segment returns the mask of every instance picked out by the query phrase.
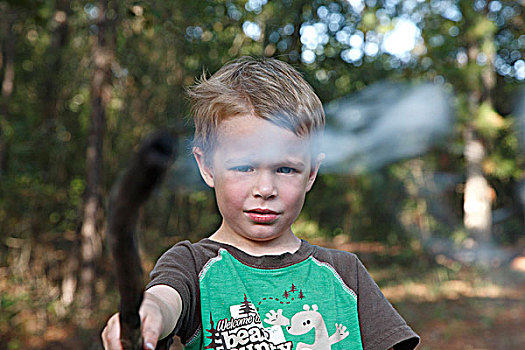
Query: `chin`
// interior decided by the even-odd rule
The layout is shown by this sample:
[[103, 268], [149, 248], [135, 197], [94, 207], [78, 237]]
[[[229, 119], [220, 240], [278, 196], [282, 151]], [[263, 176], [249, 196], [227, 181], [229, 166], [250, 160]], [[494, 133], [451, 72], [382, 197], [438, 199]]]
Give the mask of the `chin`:
[[271, 241], [283, 235], [281, 234], [272, 233], [264, 232], [248, 232], [247, 234], [243, 235], [243, 237], [249, 240], [258, 242], [262, 242]]

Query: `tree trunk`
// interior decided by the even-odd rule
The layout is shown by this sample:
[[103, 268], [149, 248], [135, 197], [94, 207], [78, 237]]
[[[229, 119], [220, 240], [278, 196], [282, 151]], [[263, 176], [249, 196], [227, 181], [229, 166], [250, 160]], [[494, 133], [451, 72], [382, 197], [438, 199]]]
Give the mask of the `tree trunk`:
[[78, 283], [77, 275], [79, 267], [78, 244], [75, 244], [72, 249], [62, 268], [62, 272], [63, 278], [61, 284], [61, 296], [60, 300], [63, 307], [67, 308], [73, 303], [75, 294], [77, 289], [77, 281]]
[[60, 94], [60, 73], [62, 65], [62, 59], [64, 48], [67, 42], [69, 34], [68, 18], [71, 12], [68, 0], [55, 0], [55, 10], [53, 18], [53, 24], [54, 28], [52, 32], [51, 43], [46, 54], [47, 77], [44, 83], [44, 122], [46, 131], [53, 132], [56, 125], [56, 120], [59, 114]]
[[101, 201], [101, 183], [103, 155], [103, 143], [105, 124], [105, 110], [110, 98], [110, 69], [113, 56], [112, 50], [106, 38], [107, 32], [107, 24], [106, 15], [108, 0], [100, 0], [99, 5], [99, 17], [97, 21], [98, 34], [93, 43], [92, 57], [93, 71], [91, 81], [91, 113], [90, 118], [91, 122], [86, 155], [86, 186], [85, 201], [83, 213], [83, 223], [81, 229], [81, 252], [82, 264], [80, 278], [80, 294], [81, 304], [89, 308], [93, 306], [95, 291], [95, 263], [100, 256], [102, 248], [98, 222], [99, 214], [102, 210]]
[[292, 9], [294, 14], [293, 19], [294, 31], [290, 37], [291, 41], [290, 47], [287, 52], [291, 54], [292, 61], [300, 61], [302, 48], [302, 45], [300, 45], [300, 29], [303, 22], [303, 10], [306, 5], [310, 3], [309, 1], [303, 1], [299, 1], [293, 4]]
[[8, 144], [4, 130], [4, 127], [7, 123], [9, 119], [9, 101], [13, 91], [15, 74], [14, 66], [15, 46], [15, 34], [13, 30], [13, 25], [15, 21], [15, 13], [11, 10], [7, 4], [0, 4], [0, 12], [3, 12], [0, 17], [2, 23], [2, 30], [5, 34], [5, 39], [3, 43], [3, 53], [0, 62], [0, 69], [3, 65], [3, 70], [4, 74], [2, 79], [1, 92], [2, 99], [0, 103], [0, 178], [6, 173], [8, 165]]
[[485, 155], [485, 150], [483, 144], [475, 135], [473, 128], [469, 126], [464, 132], [465, 149], [464, 154], [466, 162], [466, 180], [464, 194], [464, 202], [463, 206], [464, 212], [464, 226], [475, 240], [479, 242], [489, 242], [491, 235], [492, 217], [491, 208], [491, 189], [482, 171], [482, 162]]
[[[492, 212], [491, 208], [493, 196], [493, 191], [484, 175], [482, 165], [486, 154], [485, 145], [476, 132], [473, 122], [469, 122], [466, 126], [463, 136], [465, 144], [464, 154], [466, 165], [466, 178], [463, 207], [464, 211], [464, 226], [473, 238], [479, 242], [487, 242], [491, 239], [492, 219]], [[463, 12], [465, 16], [466, 30], [470, 33], [467, 37], [467, 52], [469, 64], [472, 68], [467, 79], [471, 89], [467, 93], [468, 112], [473, 119], [479, 114], [479, 105], [486, 104], [492, 106], [492, 95], [496, 80], [493, 65], [493, 61], [495, 54], [493, 29], [485, 23], [486, 30], [481, 33], [474, 34], [473, 27], [478, 26], [478, 21], [487, 21], [488, 9], [485, 9], [485, 16], [481, 16], [473, 10], [471, 2], [463, 2]], [[477, 58], [485, 54], [486, 63], [480, 66]]]

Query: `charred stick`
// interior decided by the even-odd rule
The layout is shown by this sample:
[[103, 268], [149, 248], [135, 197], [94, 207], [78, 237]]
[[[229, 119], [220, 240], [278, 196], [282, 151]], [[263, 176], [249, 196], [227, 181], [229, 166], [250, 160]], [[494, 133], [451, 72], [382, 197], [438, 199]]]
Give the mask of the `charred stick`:
[[121, 329], [120, 338], [124, 350], [133, 349], [142, 349], [141, 324], [139, 313], [139, 309], [143, 299], [144, 286], [143, 275], [138, 249], [136, 233], [140, 207], [144, 204], [154, 189], [161, 181], [172, 162], [176, 151], [174, 139], [166, 133], [157, 133], [146, 140], [141, 146], [131, 164], [122, 177], [112, 188], [109, 203], [109, 220], [108, 225], [110, 246], [115, 263], [118, 287], [121, 297], [119, 311]]

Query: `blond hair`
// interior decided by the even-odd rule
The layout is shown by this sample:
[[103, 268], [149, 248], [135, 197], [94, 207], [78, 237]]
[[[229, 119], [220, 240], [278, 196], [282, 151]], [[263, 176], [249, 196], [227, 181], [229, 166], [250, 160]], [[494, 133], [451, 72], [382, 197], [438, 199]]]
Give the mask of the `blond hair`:
[[204, 75], [196, 85], [187, 90], [193, 104], [191, 109], [194, 119], [195, 127], [194, 146], [199, 147], [206, 154], [213, 150], [215, 144], [216, 130], [219, 124], [228, 118], [244, 114], [250, 114], [267, 120], [281, 127], [287, 128], [299, 136], [306, 136], [323, 131], [325, 118], [321, 102], [311, 87], [295, 69], [288, 64], [276, 59], [265, 58], [242, 57], [226, 64], [209, 78]]

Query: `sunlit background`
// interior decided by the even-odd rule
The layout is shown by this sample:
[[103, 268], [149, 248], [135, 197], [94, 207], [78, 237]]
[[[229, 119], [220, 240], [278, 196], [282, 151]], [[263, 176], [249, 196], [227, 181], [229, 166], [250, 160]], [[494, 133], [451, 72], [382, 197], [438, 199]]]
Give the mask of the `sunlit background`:
[[110, 255], [106, 243], [107, 198], [110, 189], [140, 143], [150, 133], [161, 128], [179, 136], [179, 155], [166, 179], [142, 211], [138, 232], [145, 271], [149, 271], [161, 252], [182, 239], [199, 240], [215, 230], [220, 220], [212, 191], [203, 185], [190, 154], [192, 130], [185, 89], [203, 74], [210, 75], [229, 60], [245, 55], [276, 57], [293, 65], [315, 89], [325, 106], [327, 125], [322, 144], [327, 159], [294, 229], [299, 236], [319, 244], [357, 253], [387, 296], [422, 337], [421, 349], [525, 349], [525, 73], [525, 5], [524, 1], [454, 0], [280, 0], [162, 1], [98, 0], [0, 0], [0, 349], [98, 349], [100, 328], [119, 305]]

